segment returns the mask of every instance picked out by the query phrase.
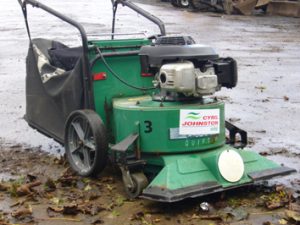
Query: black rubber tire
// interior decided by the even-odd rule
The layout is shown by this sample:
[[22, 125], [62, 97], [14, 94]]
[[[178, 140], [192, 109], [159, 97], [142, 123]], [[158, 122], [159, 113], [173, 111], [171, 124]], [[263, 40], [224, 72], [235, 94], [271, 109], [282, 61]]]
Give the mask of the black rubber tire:
[[72, 169], [82, 176], [95, 176], [99, 174], [105, 167], [108, 159], [107, 155], [108, 145], [106, 133], [106, 129], [99, 115], [92, 110], [77, 110], [72, 113], [68, 118], [65, 127], [65, 148], [67, 159]]
[[172, 6], [177, 7], [179, 7], [179, 3], [178, 0], [171, 0], [171, 2]]
[[130, 190], [129, 188], [125, 186], [125, 191], [129, 199], [134, 199], [138, 197], [142, 192], [144, 188], [146, 188], [148, 184], [148, 180], [146, 176], [141, 172], [137, 172], [139, 173], [135, 173], [131, 174], [131, 176], [134, 186], [134, 188]]
[[178, 3], [179, 7], [184, 8], [188, 8], [190, 4], [189, 1], [190, 0], [178, 0]]
[[210, 8], [207, 4], [202, 3], [198, 0], [189, 0], [189, 4], [191, 8], [198, 11], [202, 10], [206, 10]]

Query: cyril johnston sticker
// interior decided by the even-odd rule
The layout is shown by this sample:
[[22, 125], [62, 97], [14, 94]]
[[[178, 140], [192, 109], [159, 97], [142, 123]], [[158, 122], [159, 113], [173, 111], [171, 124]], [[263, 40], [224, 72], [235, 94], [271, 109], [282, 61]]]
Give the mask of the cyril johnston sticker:
[[220, 110], [218, 109], [205, 109], [201, 110], [180, 110], [180, 115], [179, 134], [182, 135], [203, 135], [218, 134], [220, 131]]

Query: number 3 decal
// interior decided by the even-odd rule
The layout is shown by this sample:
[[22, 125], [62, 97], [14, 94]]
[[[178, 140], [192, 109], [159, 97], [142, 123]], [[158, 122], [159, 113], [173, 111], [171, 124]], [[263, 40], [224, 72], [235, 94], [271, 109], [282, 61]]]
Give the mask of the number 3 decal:
[[147, 133], [151, 133], [153, 129], [152, 128], [152, 122], [148, 120], [144, 121], [144, 123], [146, 127], [145, 131], [143, 132]]

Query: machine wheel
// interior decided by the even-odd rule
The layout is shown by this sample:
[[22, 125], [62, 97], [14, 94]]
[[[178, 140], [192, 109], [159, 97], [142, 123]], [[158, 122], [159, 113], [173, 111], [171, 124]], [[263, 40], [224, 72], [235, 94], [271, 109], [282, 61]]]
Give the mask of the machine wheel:
[[184, 8], [188, 8], [189, 6], [189, 0], [179, 0], [178, 3], [180, 7]]
[[171, 2], [172, 6], [176, 7], [180, 7], [179, 6], [178, 0], [171, 0]]
[[131, 174], [131, 178], [134, 186], [131, 188], [130, 188], [125, 185], [125, 189], [126, 193], [129, 198], [130, 199], [134, 199], [138, 197], [142, 192], [144, 188], [148, 185], [148, 180], [146, 176], [141, 172], [137, 172], [139, 173], [135, 173]]
[[189, 0], [189, 5], [190, 5], [192, 9], [197, 10], [205, 10], [209, 8], [210, 7], [206, 4], [201, 3], [200, 0]]
[[188, 8], [189, 6], [189, 0], [171, 0], [171, 4], [175, 7]]
[[107, 161], [107, 152], [108, 146], [105, 127], [100, 117], [94, 111], [90, 110], [79, 110], [73, 112], [69, 117], [66, 124], [65, 131], [65, 149], [68, 161], [70, 165], [79, 175], [84, 176], [94, 176], [98, 174], [105, 168]]

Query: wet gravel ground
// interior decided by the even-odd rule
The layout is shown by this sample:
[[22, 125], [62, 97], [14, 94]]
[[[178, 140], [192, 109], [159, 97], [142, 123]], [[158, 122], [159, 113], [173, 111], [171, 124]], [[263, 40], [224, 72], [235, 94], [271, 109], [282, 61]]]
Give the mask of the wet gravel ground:
[[[69, 225], [73, 224], [84, 225], [88, 224], [125, 225], [198, 225], [223, 225], [296, 224], [292, 216], [300, 212], [299, 193], [286, 189], [282, 186], [266, 187], [260, 185], [236, 189], [220, 194], [215, 194], [199, 198], [191, 199], [169, 204], [140, 199], [128, 200], [122, 184], [120, 172], [109, 165], [102, 173], [99, 178], [85, 178], [74, 175], [63, 159], [59, 159], [37, 149], [29, 148], [25, 149], [20, 145], [15, 145], [8, 148], [0, 147], [0, 175], [8, 175], [3, 183], [0, 179], [0, 225], [11, 225], [15, 224], [26, 225], [40, 224], [45, 225]], [[295, 182], [300, 186], [300, 179]], [[14, 179], [9, 181], [6, 179]], [[27, 188], [30, 184], [31, 188]]]
[[[222, 89], [217, 95], [226, 102], [226, 118], [247, 131], [251, 141], [251, 148], [255, 151], [264, 152], [277, 162], [300, 170], [300, 150], [299, 139], [300, 121], [300, 44], [300, 20], [296, 18], [261, 16], [248, 17], [244, 16], [231, 16], [213, 13], [197, 13], [174, 8], [168, 4], [144, 1], [148, 4], [139, 4], [144, 8], [164, 21], [169, 34], [184, 35], [191, 35], [198, 43], [210, 45], [222, 56], [229, 56], [234, 58], [238, 61], [239, 69], [239, 82], [237, 87], [231, 90]], [[17, 1], [2, 0], [0, 10], [0, 79], [1, 83], [0, 96], [0, 135], [2, 146], [10, 146], [20, 143], [25, 146], [38, 147], [44, 151], [55, 153], [63, 153], [63, 149], [56, 142], [41, 135], [29, 127], [22, 118], [25, 112], [25, 62], [28, 40], [21, 11]], [[109, 0], [74, 1], [44, 0], [50, 6], [82, 23], [89, 35], [96, 35], [110, 32], [111, 5]], [[67, 44], [75, 46], [80, 44], [80, 38], [75, 29], [39, 10], [29, 7], [29, 21], [32, 26], [32, 37], [54, 38]], [[147, 36], [160, 31], [155, 26], [130, 10], [120, 7], [117, 22], [117, 32], [146, 32]], [[288, 185], [295, 177], [299, 177], [299, 173], [281, 180]]]

